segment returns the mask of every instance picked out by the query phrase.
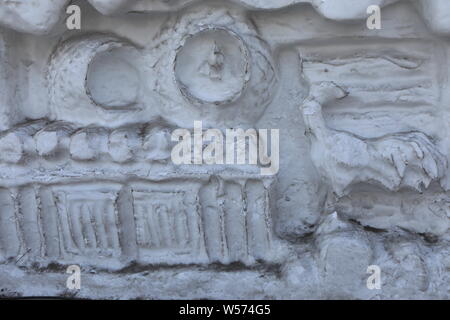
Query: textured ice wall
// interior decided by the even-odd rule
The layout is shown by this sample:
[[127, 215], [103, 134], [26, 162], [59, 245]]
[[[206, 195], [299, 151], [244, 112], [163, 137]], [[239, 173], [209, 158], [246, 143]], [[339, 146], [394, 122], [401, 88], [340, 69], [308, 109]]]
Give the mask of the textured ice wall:
[[[345, 298], [373, 299], [402, 298], [449, 299], [450, 115], [448, 87], [449, 65], [450, 4], [444, 0], [395, 1], [271, 0], [195, 1], [95, 0], [72, 2], [81, 7], [81, 30], [68, 30], [65, 23], [67, 0], [0, 1], [0, 199], [0, 289], [3, 296], [62, 296], [128, 298]], [[202, 121], [205, 128], [280, 129], [280, 169], [276, 176], [262, 176], [258, 167], [243, 165], [175, 165], [171, 160], [171, 133], [178, 128], [192, 129], [195, 121]], [[76, 291], [66, 288], [67, 265], [81, 265], [82, 288]], [[366, 24], [368, 5], [381, 6], [382, 29], [370, 30]], [[367, 288], [368, 266], [381, 270], [381, 290]]]

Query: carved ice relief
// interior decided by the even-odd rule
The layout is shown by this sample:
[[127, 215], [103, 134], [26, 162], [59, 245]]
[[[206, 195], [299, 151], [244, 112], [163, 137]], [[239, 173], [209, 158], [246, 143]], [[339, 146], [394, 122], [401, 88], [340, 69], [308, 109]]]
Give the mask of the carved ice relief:
[[[342, 197], [351, 191], [350, 187], [359, 183], [375, 183], [390, 190], [397, 191], [405, 187], [412, 188], [420, 192], [429, 186], [432, 181], [441, 181], [447, 172], [447, 159], [439, 150], [437, 142], [428, 135], [416, 129], [414, 115], [418, 118], [425, 112], [434, 114], [429, 120], [431, 124], [424, 129], [436, 130], [431, 126], [436, 119], [440, 94], [437, 83], [441, 77], [440, 71], [436, 69], [429, 52], [426, 48], [427, 42], [409, 42], [405, 41], [400, 49], [380, 43], [377, 47], [372, 43], [366, 45], [363, 49], [354, 43], [347, 46], [337, 46], [333, 52], [320, 53], [320, 47], [300, 47], [302, 63], [301, 70], [304, 77], [309, 81], [310, 91], [302, 107], [304, 118], [311, 142], [311, 152], [313, 161], [330, 185], [337, 196]], [[405, 125], [400, 117], [407, 112], [412, 119]], [[385, 120], [388, 109], [390, 116]], [[406, 53], [406, 48], [410, 48], [410, 52]], [[337, 128], [330, 127], [329, 122]]]
[[314, 87], [302, 108], [307, 129], [311, 137], [312, 151], [312, 158], [321, 173], [326, 177], [337, 196], [341, 197], [347, 194], [349, 186], [363, 182], [375, 182], [391, 190], [396, 191], [403, 187], [411, 187], [420, 192], [423, 188], [427, 188], [433, 180], [439, 180], [444, 177], [447, 167], [447, 160], [440, 152], [430, 138], [420, 132], [410, 132], [394, 134], [375, 139], [364, 139], [348, 132], [333, 130], [328, 128], [323, 118], [322, 107], [338, 99], [344, 99], [347, 93], [335, 84], [323, 82]]
[[[277, 89], [278, 80], [270, 48], [258, 34], [244, 15], [237, 10], [214, 7], [188, 11], [178, 18], [172, 18], [166, 22], [162, 32], [157, 37], [155, 46], [149, 53], [149, 61], [155, 73], [150, 86], [158, 95], [163, 106], [160, 116], [181, 125], [201, 119], [207, 127], [220, 127], [229, 126], [233, 127], [254, 125], [264, 112]], [[174, 72], [168, 73], [168, 68]]]
[[442, 84], [446, 77], [445, 70], [442, 66], [445, 61], [445, 46], [429, 40], [421, 39], [403, 39], [395, 43], [388, 39], [357, 40], [343, 39], [342, 43], [329, 45], [322, 41], [316, 44], [305, 43], [297, 47], [302, 61], [302, 74], [311, 85], [325, 81], [332, 81], [351, 93], [345, 99], [337, 100], [327, 106], [324, 116], [330, 128], [350, 131], [358, 135], [369, 138], [375, 138], [385, 134], [403, 131], [423, 131], [430, 135], [437, 135], [441, 133], [434, 124], [441, 110]]
[[431, 238], [444, 236], [450, 226], [450, 199], [444, 192], [440, 192], [436, 190], [428, 190], [419, 195], [416, 191], [398, 193], [386, 192], [382, 190], [374, 190], [370, 188], [359, 188], [347, 196], [340, 199], [336, 205], [336, 209], [343, 215], [350, 219], [354, 219], [358, 221], [363, 225], [382, 230], [387, 230], [397, 227], [413, 232], [427, 235]]
[[249, 54], [245, 44], [238, 36], [224, 29], [206, 29], [194, 35], [191, 39], [187, 39], [185, 44], [180, 49], [177, 55], [174, 69], [177, 82], [183, 94], [191, 101], [198, 104], [211, 103], [218, 105], [231, 103], [238, 99], [245, 89], [249, 80], [251, 72], [249, 64]]
[[[366, 226], [391, 230], [399, 228], [440, 237], [448, 231], [448, 195], [445, 195], [448, 160], [442, 149], [443, 132], [436, 123], [440, 114], [442, 73], [436, 66], [443, 49], [436, 45], [408, 41], [399, 46], [393, 45], [388, 48], [380, 42], [377, 47], [367, 43], [364, 49], [355, 44], [334, 46], [334, 52], [320, 51], [320, 46], [304, 46], [300, 48], [302, 62], [301, 71], [309, 86], [309, 94], [304, 101], [301, 108], [311, 146], [311, 157], [319, 173], [336, 198], [330, 206], [337, 209], [343, 216], [353, 219]], [[395, 192], [395, 202], [386, 190]], [[420, 195], [426, 190], [427, 197]], [[429, 48], [435, 48], [431, 54]]]
[[[0, 13], [0, 23], [15, 30], [40, 35], [49, 33], [56, 25], [69, 0], [16, 0], [15, 2], [1, 1], [2, 9]], [[334, 0], [280, 0], [276, 1], [268, 0], [225, 0], [229, 5], [238, 4], [250, 9], [274, 10], [297, 4], [309, 4], [320, 14], [325, 17], [337, 21], [353, 21], [366, 18], [366, 11], [368, 6], [375, 5], [382, 7], [398, 2], [400, 0], [361, 0], [356, 2], [352, 0], [341, 0], [338, 5]], [[140, 0], [87, 0], [102, 15], [116, 15], [128, 12], [139, 12], [143, 13], [152, 12], [176, 11], [195, 3], [195, 0], [184, 0], [174, 1], [158, 0], [154, 1]], [[433, 31], [444, 34], [449, 33], [449, 27], [445, 17], [447, 0], [411, 0]]]
[[167, 121], [181, 125], [198, 119], [215, 126], [227, 123], [234, 126], [254, 124], [263, 113], [276, 90], [277, 77], [269, 48], [240, 13], [224, 9], [216, 9], [184, 14], [180, 19], [166, 22], [173, 25], [144, 48], [139, 48], [128, 41], [110, 35], [100, 34], [73, 37], [58, 44], [49, 61], [47, 80], [50, 104], [50, 119], [74, 122], [81, 125], [100, 125], [109, 127], [152, 120], [161, 117]]
[[119, 223], [115, 208], [115, 203], [117, 196], [117, 190], [104, 190], [100, 187], [95, 190], [84, 191], [80, 190], [70, 190], [66, 191], [62, 188], [55, 188], [53, 193], [58, 211], [59, 220], [60, 244], [63, 248], [62, 251], [68, 254], [84, 254], [95, 257], [98, 253], [101, 256], [118, 256], [121, 250], [120, 245], [118, 227]]
[[141, 122], [144, 106], [142, 100], [141, 84], [142, 80], [133, 62], [136, 62], [138, 54], [135, 47], [131, 44], [117, 38], [101, 34], [76, 37], [65, 41], [57, 46], [56, 50], [50, 58], [47, 76], [50, 108], [50, 118], [54, 120], [73, 122], [84, 126], [95, 124], [110, 127], [126, 123]]
[[18, 258], [25, 253], [27, 257], [21, 262], [26, 264], [37, 261], [48, 262], [58, 259], [100, 266], [112, 261], [117, 267], [135, 258], [142, 263], [153, 264], [208, 263], [212, 262], [253, 264], [258, 260], [271, 261], [279, 255], [274, 251], [279, 245], [272, 240], [271, 221], [268, 199], [268, 190], [262, 180], [236, 178], [231, 179], [201, 177], [187, 181], [132, 181], [129, 186], [106, 181], [99, 183], [61, 184], [46, 186], [22, 187], [17, 191], [0, 189], [0, 205], [2, 212], [0, 220], [0, 254], [7, 258]]

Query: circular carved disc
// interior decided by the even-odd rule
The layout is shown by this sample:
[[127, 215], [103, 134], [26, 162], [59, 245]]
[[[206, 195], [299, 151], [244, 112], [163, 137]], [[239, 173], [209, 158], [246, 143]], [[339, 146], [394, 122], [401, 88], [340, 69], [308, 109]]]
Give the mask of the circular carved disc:
[[138, 71], [120, 55], [117, 48], [116, 51], [109, 51], [97, 54], [90, 63], [88, 69], [86, 83], [86, 89], [93, 102], [105, 109], [112, 109], [126, 107], [132, 105], [136, 102], [140, 85], [140, 81]]
[[248, 51], [243, 41], [235, 34], [230, 31], [223, 29], [209, 29], [200, 32], [188, 38], [182, 47], [178, 51], [175, 63], [175, 76], [179, 87], [184, 96], [193, 102], [202, 103], [225, 104], [235, 101], [243, 92], [250, 77], [250, 68], [248, 58]]

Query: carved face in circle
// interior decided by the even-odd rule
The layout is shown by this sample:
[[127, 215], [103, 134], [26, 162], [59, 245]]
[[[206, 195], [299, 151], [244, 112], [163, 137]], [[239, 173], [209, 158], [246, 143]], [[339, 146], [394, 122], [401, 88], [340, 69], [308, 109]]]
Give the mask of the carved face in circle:
[[183, 95], [190, 101], [194, 103], [213, 103], [217, 105], [232, 102], [239, 98], [245, 89], [250, 77], [250, 67], [248, 59], [248, 49], [242, 40], [235, 34], [227, 30], [215, 28], [202, 31], [188, 38], [177, 54], [174, 70], [178, 85]]

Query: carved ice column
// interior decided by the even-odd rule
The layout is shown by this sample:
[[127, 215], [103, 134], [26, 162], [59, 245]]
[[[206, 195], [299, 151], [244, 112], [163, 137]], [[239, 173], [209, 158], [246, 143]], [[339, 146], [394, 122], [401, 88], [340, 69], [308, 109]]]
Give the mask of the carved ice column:
[[15, 48], [11, 47], [11, 38], [6, 31], [0, 27], [0, 130], [5, 130], [9, 129], [21, 119], [21, 113], [18, 104], [18, 99], [14, 93], [18, 84], [18, 80], [16, 76], [18, 71], [17, 68], [16, 63], [13, 58]]
[[15, 202], [11, 190], [1, 188], [0, 191], [0, 248], [2, 251], [0, 254], [5, 258], [17, 258], [19, 254], [21, 247], [21, 242], [17, 223]]
[[221, 262], [225, 263], [240, 262], [250, 264], [256, 261], [271, 261], [276, 254], [273, 242], [273, 235], [272, 218], [269, 203], [269, 193], [263, 182], [251, 179], [242, 184], [237, 182], [220, 180], [214, 177], [206, 184], [202, 186], [199, 192], [199, 202], [206, 249], [211, 262]]

